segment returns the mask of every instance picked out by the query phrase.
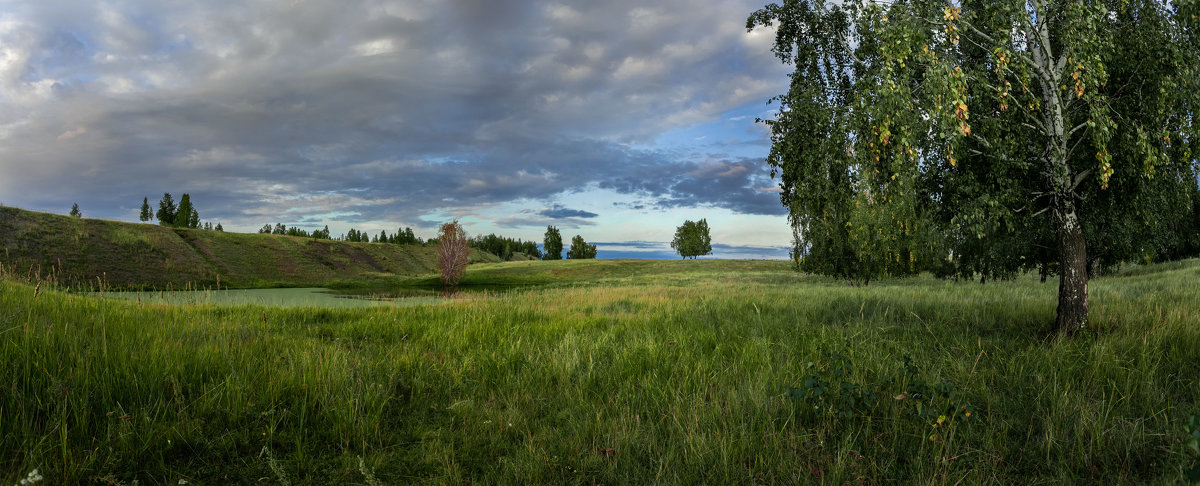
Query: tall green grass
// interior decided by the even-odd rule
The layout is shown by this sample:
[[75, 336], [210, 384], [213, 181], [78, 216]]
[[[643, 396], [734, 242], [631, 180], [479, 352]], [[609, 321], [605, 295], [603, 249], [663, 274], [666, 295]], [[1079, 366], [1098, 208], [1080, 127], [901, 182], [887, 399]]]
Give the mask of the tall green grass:
[[14, 484], [35, 468], [51, 483], [218, 483], [363, 484], [372, 483], [835, 483], [1171, 483], [1178, 482], [1197, 457], [1186, 449], [1188, 415], [1200, 413], [1200, 307], [1195, 289], [1200, 261], [1092, 283], [1092, 326], [1081, 336], [1061, 340], [1052, 331], [1055, 288], [1028, 280], [983, 285], [957, 284], [921, 278], [855, 289], [793, 273], [786, 263], [657, 262], [632, 273], [610, 263], [550, 262], [471, 268], [479, 281], [531, 282], [544, 273], [580, 276], [557, 287], [468, 295], [446, 305], [401, 308], [343, 309], [141, 305], [66, 294], [30, 283], [0, 282], [0, 484]]

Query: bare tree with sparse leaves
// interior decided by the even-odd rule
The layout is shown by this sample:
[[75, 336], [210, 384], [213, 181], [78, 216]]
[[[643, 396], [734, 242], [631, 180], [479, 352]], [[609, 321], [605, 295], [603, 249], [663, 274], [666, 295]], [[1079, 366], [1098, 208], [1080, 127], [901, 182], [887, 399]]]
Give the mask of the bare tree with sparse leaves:
[[438, 252], [438, 264], [442, 280], [447, 290], [455, 286], [463, 278], [469, 257], [469, 246], [465, 231], [456, 220], [441, 225], [438, 236], [439, 245]]

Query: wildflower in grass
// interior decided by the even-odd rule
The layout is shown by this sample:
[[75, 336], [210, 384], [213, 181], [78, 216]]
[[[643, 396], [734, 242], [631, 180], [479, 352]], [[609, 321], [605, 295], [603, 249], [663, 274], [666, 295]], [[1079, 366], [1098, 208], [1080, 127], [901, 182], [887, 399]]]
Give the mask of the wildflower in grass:
[[288, 480], [287, 476], [282, 467], [277, 461], [269, 447], [264, 446], [260, 454], [260, 458], [265, 453], [269, 467], [276, 476], [280, 483], [285, 485], [290, 485], [290, 481]]
[[372, 470], [366, 466], [365, 462], [362, 456], [358, 456], [358, 467], [360, 472], [364, 477], [368, 485], [372, 486], [376, 486], [381, 484], [375, 477]]
[[28, 473], [26, 477], [20, 480], [19, 485], [21, 486], [32, 485], [40, 482], [44, 479], [37, 469], [34, 469]]

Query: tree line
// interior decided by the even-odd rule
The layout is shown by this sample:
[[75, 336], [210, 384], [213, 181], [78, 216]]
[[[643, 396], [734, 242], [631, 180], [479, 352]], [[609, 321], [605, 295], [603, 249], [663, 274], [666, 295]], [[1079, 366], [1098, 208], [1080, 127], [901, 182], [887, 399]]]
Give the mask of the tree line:
[[[505, 261], [510, 261], [523, 257], [527, 259], [554, 260], [564, 260], [564, 245], [560, 231], [555, 226], [548, 226], [543, 241], [543, 245], [540, 250], [536, 242], [523, 240], [494, 234], [480, 235], [468, 238], [458, 224], [459, 229], [455, 230], [462, 234], [470, 247], [493, 254]], [[575, 235], [571, 241], [571, 246], [566, 250], [565, 259], [596, 259], [597, 251], [596, 245], [587, 243], [581, 235]], [[440, 238], [430, 239], [430, 243], [440, 244]], [[456, 235], [460, 233], [451, 232]]]
[[[560, 260], [564, 258], [561, 232], [554, 226], [547, 226], [541, 250], [535, 242], [491, 234], [467, 238], [459, 225], [459, 231], [469, 246], [493, 254], [505, 261], [510, 261], [522, 254], [529, 259]], [[258, 233], [352, 242], [402, 244], [439, 244], [439, 238], [434, 238], [426, 241], [416, 235], [412, 227], [405, 227], [390, 234], [384, 229], [377, 235], [351, 228], [343, 235], [333, 236], [326, 224], [323, 228], [310, 231], [296, 226], [288, 226], [282, 223], [267, 224], [259, 229]], [[144, 198], [139, 213], [139, 220], [146, 223], [155, 217], [161, 226], [225, 231], [221, 224], [201, 223], [199, 213], [192, 202], [190, 194], [184, 193], [177, 204], [169, 191], [160, 199], [157, 211], [152, 213], [148, 198]], [[698, 222], [688, 221], [678, 228], [671, 246], [684, 258], [700, 256], [711, 254], [711, 238], [706, 220], [702, 219]], [[597, 254], [597, 245], [587, 243], [581, 235], [575, 235], [565, 255], [566, 259], [595, 259]], [[83, 217], [76, 202], [71, 208], [70, 215], [74, 217]]]
[[337, 236], [332, 236], [327, 224], [321, 229], [309, 231], [295, 226], [287, 226], [281, 223], [272, 224], [268, 223], [258, 230], [258, 234], [268, 234], [294, 236], [338, 241], [372, 243], [405, 244], [425, 244], [423, 240], [415, 235], [414, 231], [409, 227], [402, 228], [391, 234], [382, 229], [378, 235], [351, 228], [345, 233]]
[[148, 222], [152, 219], [157, 219], [159, 225], [178, 228], [187, 228], [220, 231], [224, 231], [223, 226], [218, 222], [215, 226], [210, 222], [201, 222], [199, 212], [195, 207], [189, 193], [183, 193], [177, 205], [171, 193], [164, 193], [158, 204], [159, 209], [152, 213], [148, 197], [144, 198], [139, 211], [139, 221]]
[[[165, 193], [159, 203], [159, 211], [152, 213], [148, 197], [144, 198], [139, 211], [139, 221], [148, 222], [156, 218], [159, 224], [166, 227], [201, 229], [208, 230], [225, 231], [219, 222], [215, 226], [210, 222], [201, 222], [198, 211], [194, 207], [189, 194], [184, 193], [177, 205], [171, 193]], [[69, 213], [70, 217], [82, 218], [82, 213], [78, 203], [74, 203]]]
[[[548, 226], [543, 241], [543, 260], [563, 260], [563, 242], [561, 234], [557, 227], [553, 226]], [[571, 247], [567, 251], [566, 259], [592, 259], [596, 258], [597, 252], [596, 244], [589, 244], [579, 235], [575, 235], [572, 239]]]
[[534, 241], [525, 241], [493, 234], [475, 236], [469, 239], [470, 246], [493, 254], [505, 261], [510, 261], [523, 255], [527, 259], [541, 259], [543, 255]]
[[[561, 260], [563, 247], [561, 234], [555, 226], [548, 226], [543, 240], [543, 251], [539, 251], [535, 242], [528, 242], [492, 234], [468, 238], [462, 226], [456, 220], [440, 225], [438, 236], [429, 242], [436, 242], [438, 249], [438, 265], [441, 278], [448, 294], [462, 280], [469, 258], [469, 248], [471, 247], [497, 255], [506, 260], [511, 260], [516, 252], [532, 257], [539, 257], [544, 260]], [[597, 252], [596, 245], [587, 243], [580, 235], [575, 235], [567, 255], [567, 259], [595, 259]]]

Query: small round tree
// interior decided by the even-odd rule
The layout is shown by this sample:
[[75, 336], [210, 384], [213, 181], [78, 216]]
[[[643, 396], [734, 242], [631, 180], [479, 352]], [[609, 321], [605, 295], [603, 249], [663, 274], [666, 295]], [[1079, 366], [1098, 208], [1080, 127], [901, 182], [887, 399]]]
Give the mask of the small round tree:
[[701, 219], [698, 223], [688, 220], [684, 224], [677, 228], [674, 239], [671, 243], [671, 246], [681, 257], [686, 258], [690, 257], [694, 259], [698, 256], [708, 255], [712, 253], [711, 238], [708, 225], [705, 219]]
[[575, 235], [572, 240], [572, 245], [567, 256], [568, 259], [595, 259], [597, 254], [597, 249], [596, 245], [587, 243], [580, 235]]
[[467, 266], [469, 257], [469, 246], [465, 232], [456, 219], [455, 221], [441, 225], [438, 236], [439, 245], [438, 250], [438, 264], [442, 280], [448, 291], [461, 280]]

